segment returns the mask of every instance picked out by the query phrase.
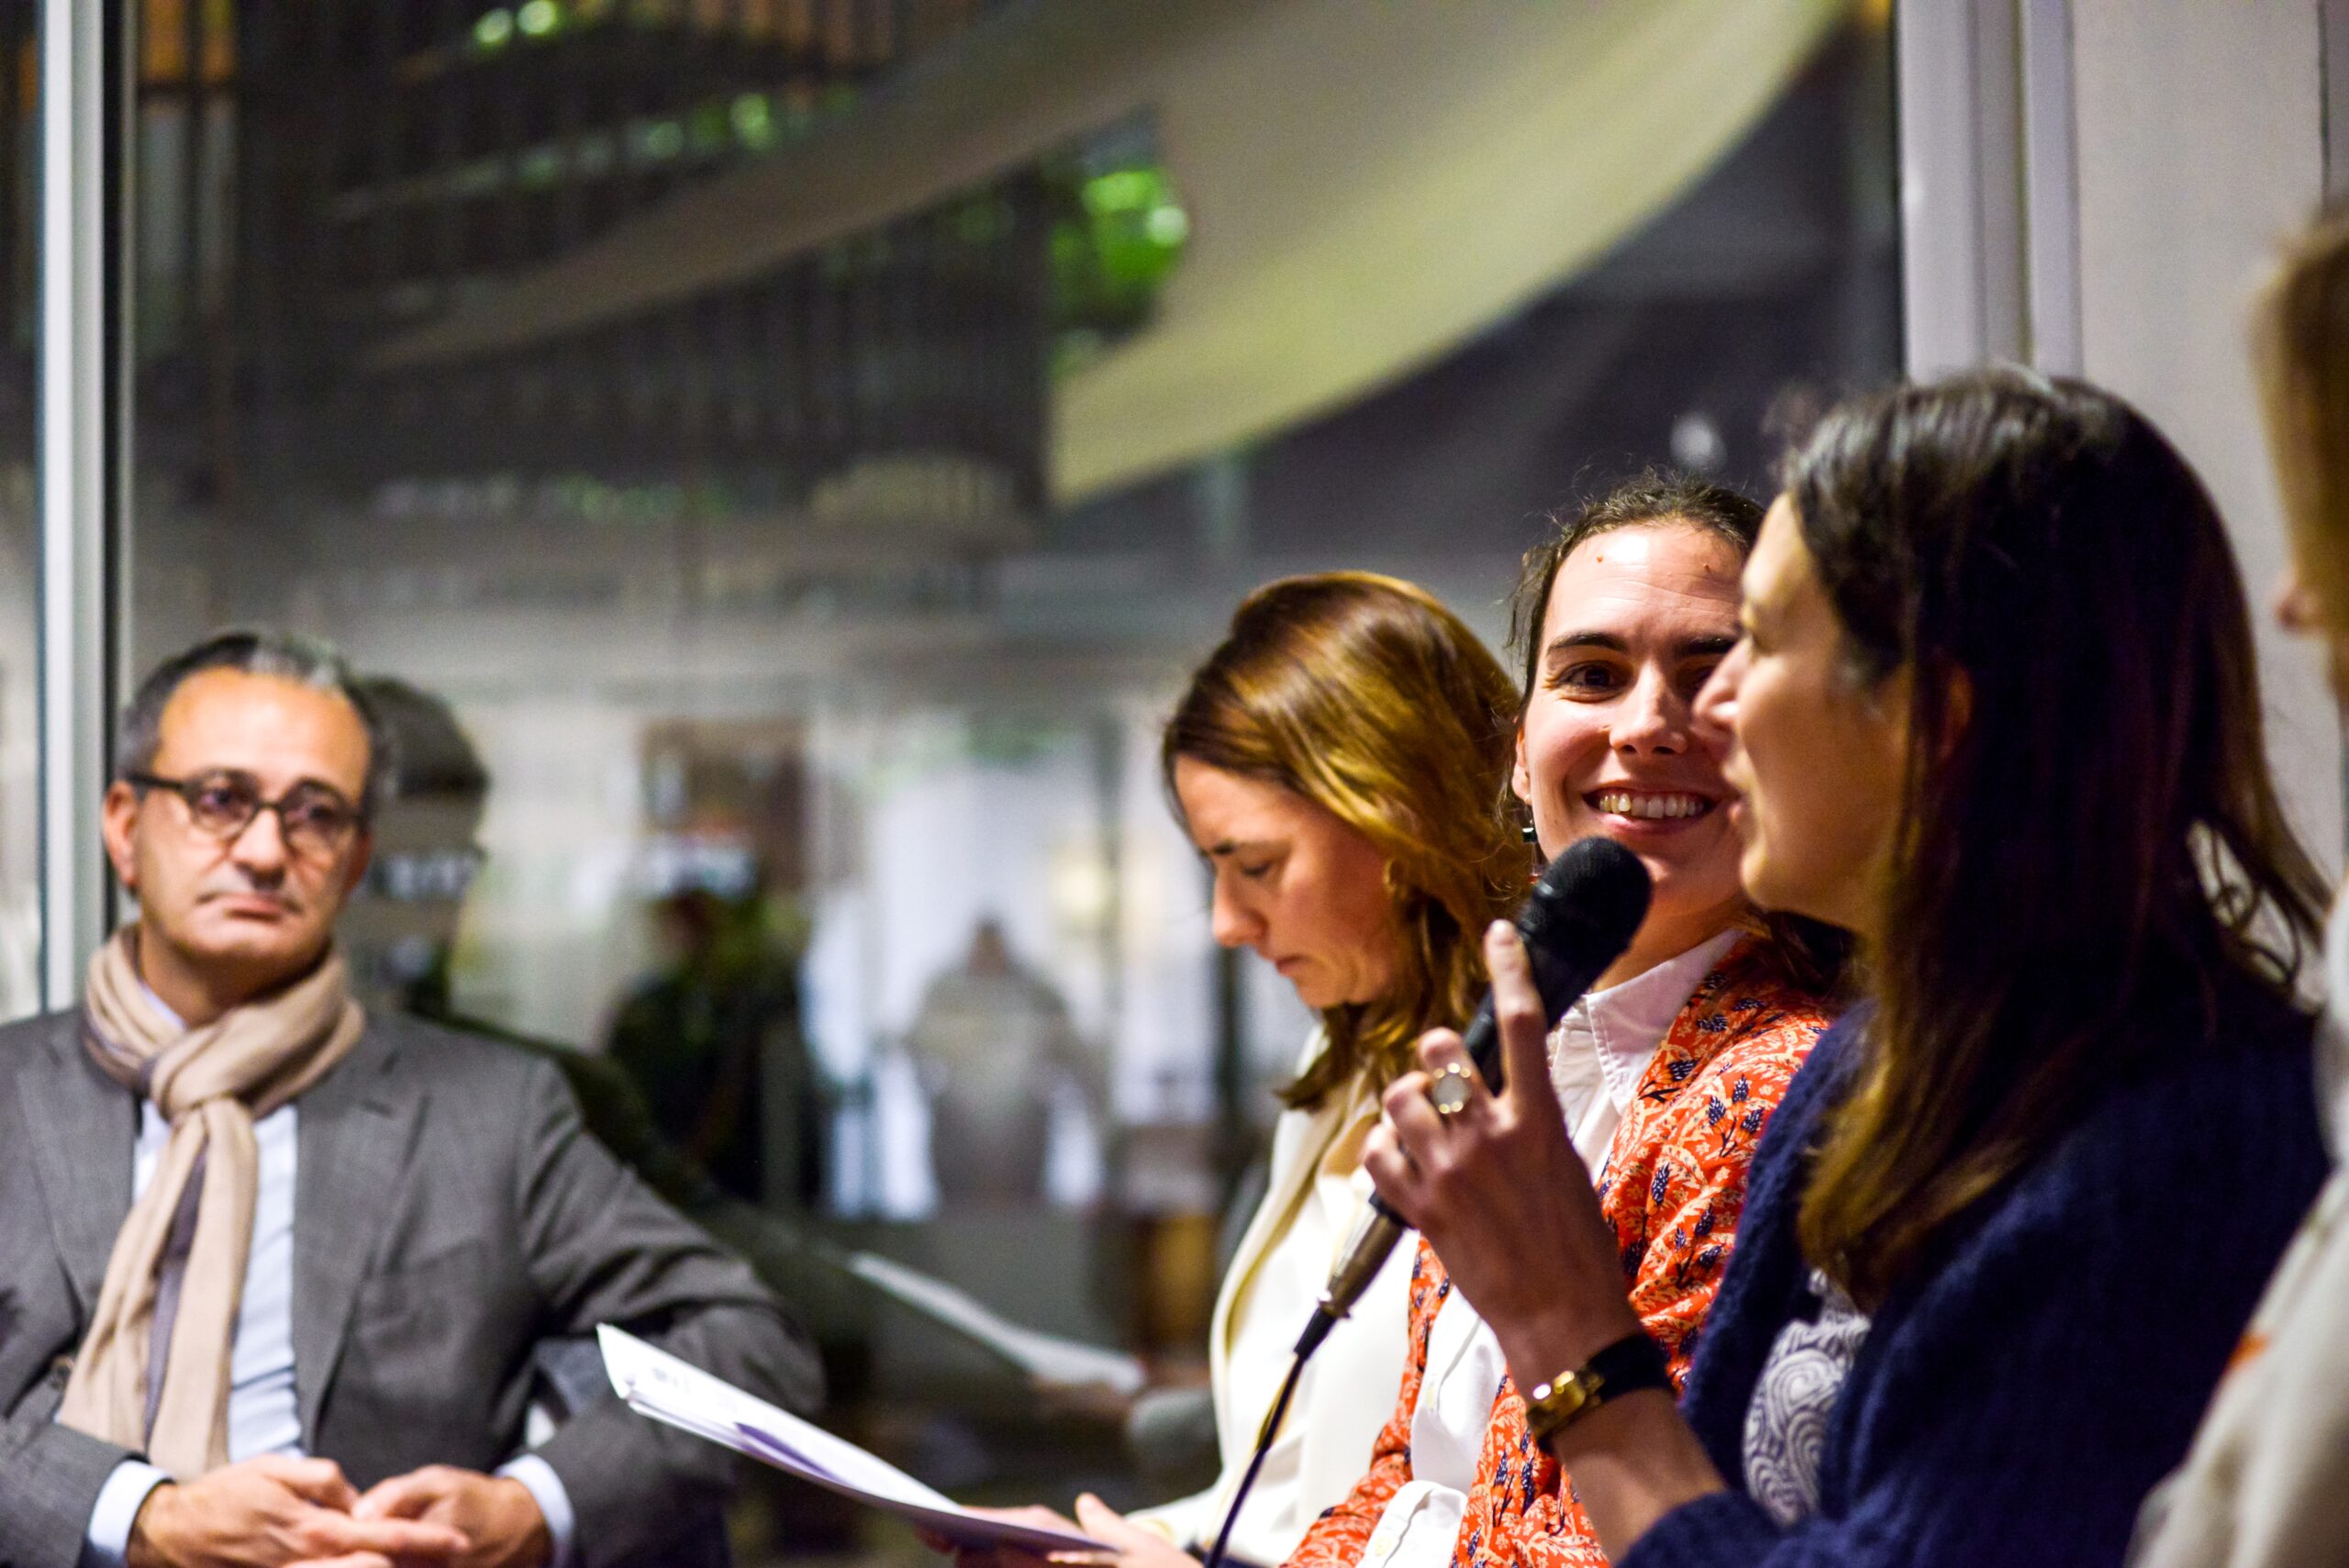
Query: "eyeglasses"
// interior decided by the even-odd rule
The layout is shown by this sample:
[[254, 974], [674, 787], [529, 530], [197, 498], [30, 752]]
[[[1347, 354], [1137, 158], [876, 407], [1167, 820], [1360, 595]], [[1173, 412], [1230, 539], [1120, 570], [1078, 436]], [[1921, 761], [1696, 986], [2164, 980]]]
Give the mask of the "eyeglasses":
[[139, 790], [161, 789], [177, 795], [186, 806], [192, 824], [200, 831], [225, 842], [239, 838], [262, 812], [275, 812], [287, 849], [307, 857], [323, 858], [340, 852], [363, 820], [363, 814], [329, 784], [299, 783], [274, 800], [266, 799], [253, 775], [234, 770], [215, 770], [181, 780], [140, 773], [125, 773], [125, 780]]

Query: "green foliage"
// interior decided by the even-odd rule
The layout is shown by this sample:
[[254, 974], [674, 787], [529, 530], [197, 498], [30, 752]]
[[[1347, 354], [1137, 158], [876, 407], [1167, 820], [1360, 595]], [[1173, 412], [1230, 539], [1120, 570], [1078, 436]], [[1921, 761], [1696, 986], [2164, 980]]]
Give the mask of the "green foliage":
[[1049, 245], [1053, 287], [1056, 372], [1066, 372], [1148, 322], [1167, 280], [1180, 262], [1189, 233], [1189, 220], [1165, 167], [1153, 161], [1103, 168], [1074, 160], [1044, 170], [1052, 220]]

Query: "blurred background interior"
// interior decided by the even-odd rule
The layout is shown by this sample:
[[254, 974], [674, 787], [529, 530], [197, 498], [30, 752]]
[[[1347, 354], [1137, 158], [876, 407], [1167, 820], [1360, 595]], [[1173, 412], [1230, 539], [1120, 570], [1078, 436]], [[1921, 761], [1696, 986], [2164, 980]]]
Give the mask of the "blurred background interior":
[[[1246, 588], [1276, 575], [1344, 565], [1415, 578], [1498, 641], [1498, 606], [1543, 509], [1650, 462], [1765, 489], [1775, 453], [1828, 400], [1932, 359], [1920, 332], [2063, 368], [2098, 367], [2097, 240], [2135, 212], [2096, 183], [2116, 156], [2087, 40], [2066, 35], [2071, 298], [2048, 295], [2042, 162], [2015, 191], [1972, 194], [1970, 295], [1920, 296], [1954, 261], [1916, 252], [1934, 123], [2009, 183], [1984, 115], [2032, 156], [2034, 26], [2129, 28], [2113, 6], [1667, 0], [137, 0], [99, 40], [116, 116], [101, 138], [111, 360], [104, 666], [113, 687], [212, 627], [257, 620], [329, 636], [375, 676], [403, 735], [405, 787], [346, 937], [376, 997], [603, 1064], [640, 1095], [686, 1196], [797, 1296], [825, 1339], [840, 1429], [966, 1500], [1162, 1499], [1212, 1474], [1211, 1439], [1167, 1420], [1130, 1442], [1122, 1397], [1055, 1388], [810, 1262], [855, 1248], [918, 1266], [1019, 1322], [1139, 1355], [1161, 1385], [1197, 1382], [1224, 1232], [1309, 1020], [1277, 976], [1209, 941], [1204, 873], [1165, 809], [1154, 751], [1164, 705]], [[42, 6], [0, 0], [0, 305], [12, 329], [0, 367], [0, 1013], [33, 1011], [44, 991], [36, 383], [41, 298]], [[911, 1538], [804, 1489], [753, 1490], [736, 1522], [747, 1559], [906, 1557]], [[2238, 510], [2273, 506], [2244, 424], [2184, 432]], [[2319, 113], [2303, 163], [2204, 192], [2297, 218], [2324, 172]], [[2140, 378], [2186, 384], [2232, 347], [2237, 291], [2179, 329], [2209, 344]], [[2178, 287], [2157, 265], [2112, 306], [2152, 333]], [[2291, 769], [2329, 782], [2339, 737], [2314, 722]], [[2320, 785], [2299, 805], [2337, 845], [2338, 795]], [[2321, 46], [2317, 5], [2275, 6]], [[1928, 24], [1975, 52], [1920, 53]]]

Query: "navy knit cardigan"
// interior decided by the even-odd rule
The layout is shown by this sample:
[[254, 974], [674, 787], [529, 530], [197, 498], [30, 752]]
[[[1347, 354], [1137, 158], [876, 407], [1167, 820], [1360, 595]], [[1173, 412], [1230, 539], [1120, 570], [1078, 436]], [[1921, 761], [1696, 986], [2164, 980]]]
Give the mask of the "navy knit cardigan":
[[1794, 1229], [1810, 1150], [1854, 1058], [1852, 1019], [1825, 1035], [1788, 1091], [1754, 1159], [1736, 1249], [1696, 1359], [1682, 1409], [1731, 1488], [1667, 1514], [1622, 1558], [1620, 1568], [1826, 1568], [1826, 1564], [1970, 1568], [2120, 1562], [2142, 1496], [2179, 1461], [2266, 1281], [2325, 1175], [2306, 1019], [2268, 998], [2248, 995], [2226, 1010], [2225, 1042], [2202, 1040], [2199, 1006], [2151, 1031], [2136, 1070], [2108, 1086], [2066, 1137], [1978, 1213], [1881, 1307], [1833, 1410], [1823, 1451], [1820, 1513], [1785, 1530], [1742, 1490], [1744, 1414], [1773, 1341], [1787, 1321], [1816, 1313]]

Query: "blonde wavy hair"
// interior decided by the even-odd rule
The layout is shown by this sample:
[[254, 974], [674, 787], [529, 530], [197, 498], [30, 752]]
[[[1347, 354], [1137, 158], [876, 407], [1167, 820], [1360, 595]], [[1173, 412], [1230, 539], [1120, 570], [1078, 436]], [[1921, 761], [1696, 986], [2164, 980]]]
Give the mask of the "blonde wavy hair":
[[2289, 247], [2254, 311], [2253, 342], [2267, 430], [2280, 476], [2296, 564], [2322, 619], [2337, 689], [2349, 690], [2349, 204], [2332, 208]]
[[1518, 693], [1503, 667], [1458, 617], [1416, 584], [1368, 573], [1346, 572], [1286, 578], [1255, 590], [1237, 607], [1225, 639], [1195, 672], [1162, 738], [1162, 773], [1178, 820], [1174, 773], [1178, 758], [1280, 786], [1318, 805], [1368, 839], [1385, 861], [1385, 883], [1405, 961], [1386, 996], [1322, 1010], [1326, 1047], [1281, 1096], [1291, 1106], [1311, 1107], [1359, 1076], [1380, 1087], [1412, 1066], [1412, 1044], [1429, 1028], [1463, 1026], [1486, 987], [1478, 936], [1493, 919], [1507, 916], [1525, 895], [1531, 857], [1503, 802], [1513, 756]]

